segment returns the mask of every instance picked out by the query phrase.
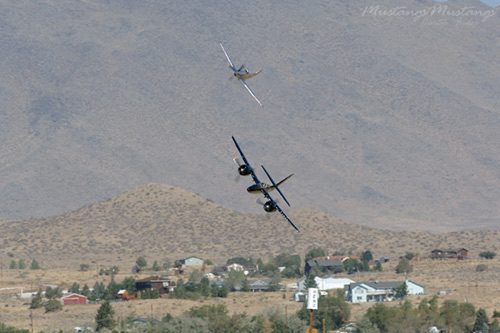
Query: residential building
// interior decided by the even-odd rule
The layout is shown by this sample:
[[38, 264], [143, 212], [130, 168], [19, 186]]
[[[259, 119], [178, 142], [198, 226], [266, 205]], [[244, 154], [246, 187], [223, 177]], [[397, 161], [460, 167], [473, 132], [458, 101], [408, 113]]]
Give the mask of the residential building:
[[397, 288], [406, 283], [408, 295], [418, 295], [424, 293], [424, 286], [410, 280], [405, 281], [387, 282], [364, 282], [351, 284], [345, 287], [346, 296], [348, 301], [354, 303], [360, 303], [374, 301], [382, 301], [394, 299]]
[[[345, 286], [356, 282], [352, 280], [344, 278], [335, 278], [330, 276], [325, 278], [317, 277], [314, 278], [315, 281], [319, 290], [323, 291], [335, 289], [344, 289]], [[306, 290], [305, 283], [306, 279], [305, 278], [296, 283], [299, 290]]]
[[175, 282], [171, 280], [162, 278], [158, 276], [152, 276], [140, 280], [136, 280], [135, 286], [137, 291], [140, 292], [146, 290], [150, 290], [157, 289], [160, 295], [166, 294], [175, 290]]
[[64, 306], [69, 305], [83, 305], [87, 304], [88, 299], [84, 296], [79, 294], [74, 293], [67, 296], [63, 297], [62, 298], [62, 303]]
[[197, 266], [202, 266], [204, 262], [204, 260], [198, 257], [192, 256], [186, 258], [178, 260], [178, 261], [182, 266], [183, 268]]
[[468, 250], [464, 248], [459, 248], [461, 249], [443, 249], [445, 250], [437, 249], [431, 251], [431, 258], [434, 259], [457, 259], [459, 260], [466, 259], [468, 255]]
[[327, 257], [319, 257], [311, 259], [306, 263], [305, 268], [305, 274], [308, 275], [313, 267], [319, 267], [322, 271], [326, 269], [335, 272], [342, 272], [344, 268], [343, 261], [349, 258], [342, 257], [342, 258], [326, 256]]

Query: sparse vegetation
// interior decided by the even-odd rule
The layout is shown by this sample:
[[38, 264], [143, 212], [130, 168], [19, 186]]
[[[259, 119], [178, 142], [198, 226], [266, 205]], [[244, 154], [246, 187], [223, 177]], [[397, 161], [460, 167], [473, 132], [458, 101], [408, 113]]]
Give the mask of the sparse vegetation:
[[479, 255], [482, 258], [489, 259], [493, 259], [496, 255], [496, 253], [491, 251], [482, 251], [484, 252], [480, 252]]
[[413, 271], [413, 266], [412, 266], [407, 258], [402, 258], [399, 263], [396, 267], [396, 269], [395, 267], [396, 273], [400, 274], [404, 273], [405, 274], [409, 273]]

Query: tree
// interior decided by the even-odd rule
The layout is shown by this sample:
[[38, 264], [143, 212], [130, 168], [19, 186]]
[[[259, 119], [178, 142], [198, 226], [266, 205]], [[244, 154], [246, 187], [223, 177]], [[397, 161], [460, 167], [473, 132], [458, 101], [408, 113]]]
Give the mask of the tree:
[[96, 319], [96, 325], [97, 323], [96, 330], [98, 331], [104, 328], [111, 329], [113, 329], [114, 323], [113, 317], [114, 315], [114, 311], [108, 301], [105, 301], [100, 307], [97, 312]]
[[396, 290], [395, 297], [398, 299], [404, 299], [408, 295], [408, 291], [406, 283], [402, 283], [401, 285], [396, 288]]
[[497, 318], [495, 318], [492, 322], [490, 326], [490, 331], [495, 332], [499, 330], [500, 330], [500, 324]]
[[50, 300], [51, 299], [59, 298], [62, 297], [62, 289], [61, 291], [58, 287], [54, 288], [50, 287], [47, 287], [45, 294], [45, 297]]
[[306, 289], [313, 288], [317, 288], [317, 284], [315, 280], [315, 276], [312, 274], [310, 274], [306, 276], [305, 281], [305, 287]]
[[160, 271], [161, 268], [160, 267], [157, 261], [155, 260], [153, 264], [152, 269], [154, 271]]
[[359, 261], [356, 259], [351, 258], [344, 260], [343, 264], [344, 266], [344, 270], [348, 272], [348, 273], [352, 273], [357, 271], [360, 265]]
[[370, 250], [368, 250], [364, 251], [361, 255], [361, 260], [364, 262], [371, 262], [369, 261], [373, 260], [373, 256]]
[[486, 312], [483, 308], [481, 308], [477, 311], [476, 315], [476, 319], [473, 328], [473, 330], [477, 332], [482, 331], [483, 331], [485, 324], [487, 328], [488, 326], [488, 318]]
[[[42, 294], [42, 290], [40, 289], [38, 293], [33, 297], [30, 306], [30, 308], [33, 309], [41, 308], [43, 305]], [[0, 331], [1, 333], [1, 329]]]
[[35, 270], [41, 269], [40, 268], [39, 264], [37, 260], [33, 259], [31, 263], [30, 269]]
[[132, 277], [126, 277], [120, 284], [120, 289], [125, 289], [130, 294], [134, 294], [136, 291], [136, 282], [134, 278]]
[[88, 298], [91, 296], [91, 292], [90, 289], [87, 284], [85, 284], [82, 289], [81, 291], [81, 295], [82, 295]]
[[[325, 326], [326, 330], [333, 330], [342, 326], [344, 319], [349, 318], [350, 316], [350, 309], [344, 298], [343, 291], [338, 289], [336, 297], [327, 296], [318, 298], [318, 310], [314, 310], [316, 314], [313, 313], [313, 327], [317, 329], [322, 329], [323, 325], [323, 318], [325, 321]], [[304, 303], [302, 309], [297, 313], [300, 319], [309, 321], [310, 315], [310, 310], [307, 309], [306, 303]]]
[[17, 262], [15, 260], [11, 260], [9, 268], [12, 269], [16, 269], [17, 267]]
[[361, 319], [356, 322], [356, 325], [360, 333], [380, 333], [380, 331], [376, 325], [371, 322], [369, 318], [365, 315], [361, 317]]
[[307, 253], [305, 257], [305, 263], [307, 264], [308, 261], [314, 258], [325, 256], [326, 256], [326, 253], [324, 249], [317, 247], [319, 248], [314, 248]]
[[397, 274], [406, 273], [404, 274], [412, 272], [413, 268], [413, 266], [412, 266], [407, 258], [403, 258], [398, 264], [395, 269]]
[[491, 251], [485, 251], [483, 252], [482, 252], [478, 255], [482, 258], [489, 259], [493, 259], [496, 255], [496, 253]]
[[18, 268], [20, 269], [24, 269], [26, 268], [26, 264], [24, 260], [25, 259], [19, 259], [18, 264]]
[[62, 305], [60, 301], [55, 299], [50, 299], [45, 305], [45, 313], [58, 311], [62, 309]]
[[68, 290], [69, 293], [80, 293], [80, 287], [78, 283], [74, 282], [73, 284]]
[[136, 260], [136, 264], [140, 267], [142, 268], [147, 267], [147, 263], [146, 259], [142, 256], [141, 256]]
[[374, 268], [373, 269], [374, 271], [378, 271], [381, 272], [382, 270], [382, 266], [380, 262], [381, 261], [377, 261]]

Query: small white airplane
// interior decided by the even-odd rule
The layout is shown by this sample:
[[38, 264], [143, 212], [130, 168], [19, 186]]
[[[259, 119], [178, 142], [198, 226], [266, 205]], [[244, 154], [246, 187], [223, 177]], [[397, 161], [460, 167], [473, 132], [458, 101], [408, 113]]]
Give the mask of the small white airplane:
[[239, 81], [241, 81], [245, 87], [258, 103], [263, 107], [263, 105], [253, 92], [248, 85], [245, 80], [249, 79], [259, 74], [263, 70], [260, 70], [254, 73], [250, 73], [246, 68], [245, 64], [241, 65], [239, 69], [237, 69], [224, 48], [222, 42], [220, 42], [220, 45], [229, 63], [229, 67], [233, 70], [234, 74], [234, 76], [230, 78], [237, 77]]

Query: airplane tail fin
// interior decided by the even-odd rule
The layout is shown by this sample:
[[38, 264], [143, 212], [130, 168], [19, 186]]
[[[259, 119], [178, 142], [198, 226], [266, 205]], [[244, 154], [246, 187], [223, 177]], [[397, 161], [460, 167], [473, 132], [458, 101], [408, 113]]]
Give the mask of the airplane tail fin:
[[250, 77], [254, 77], [263, 71], [262, 70], [262, 69], [252, 74], [251, 75]]
[[263, 165], [261, 165], [261, 166], [272, 183], [274, 187], [278, 192], [287, 204], [289, 207], [290, 205], [288, 201], [285, 197], [281, 191], [278, 186], [283, 183], [287, 180], [293, 176], [293, 173], [282, 180], [277, 184], [274, 181]]

